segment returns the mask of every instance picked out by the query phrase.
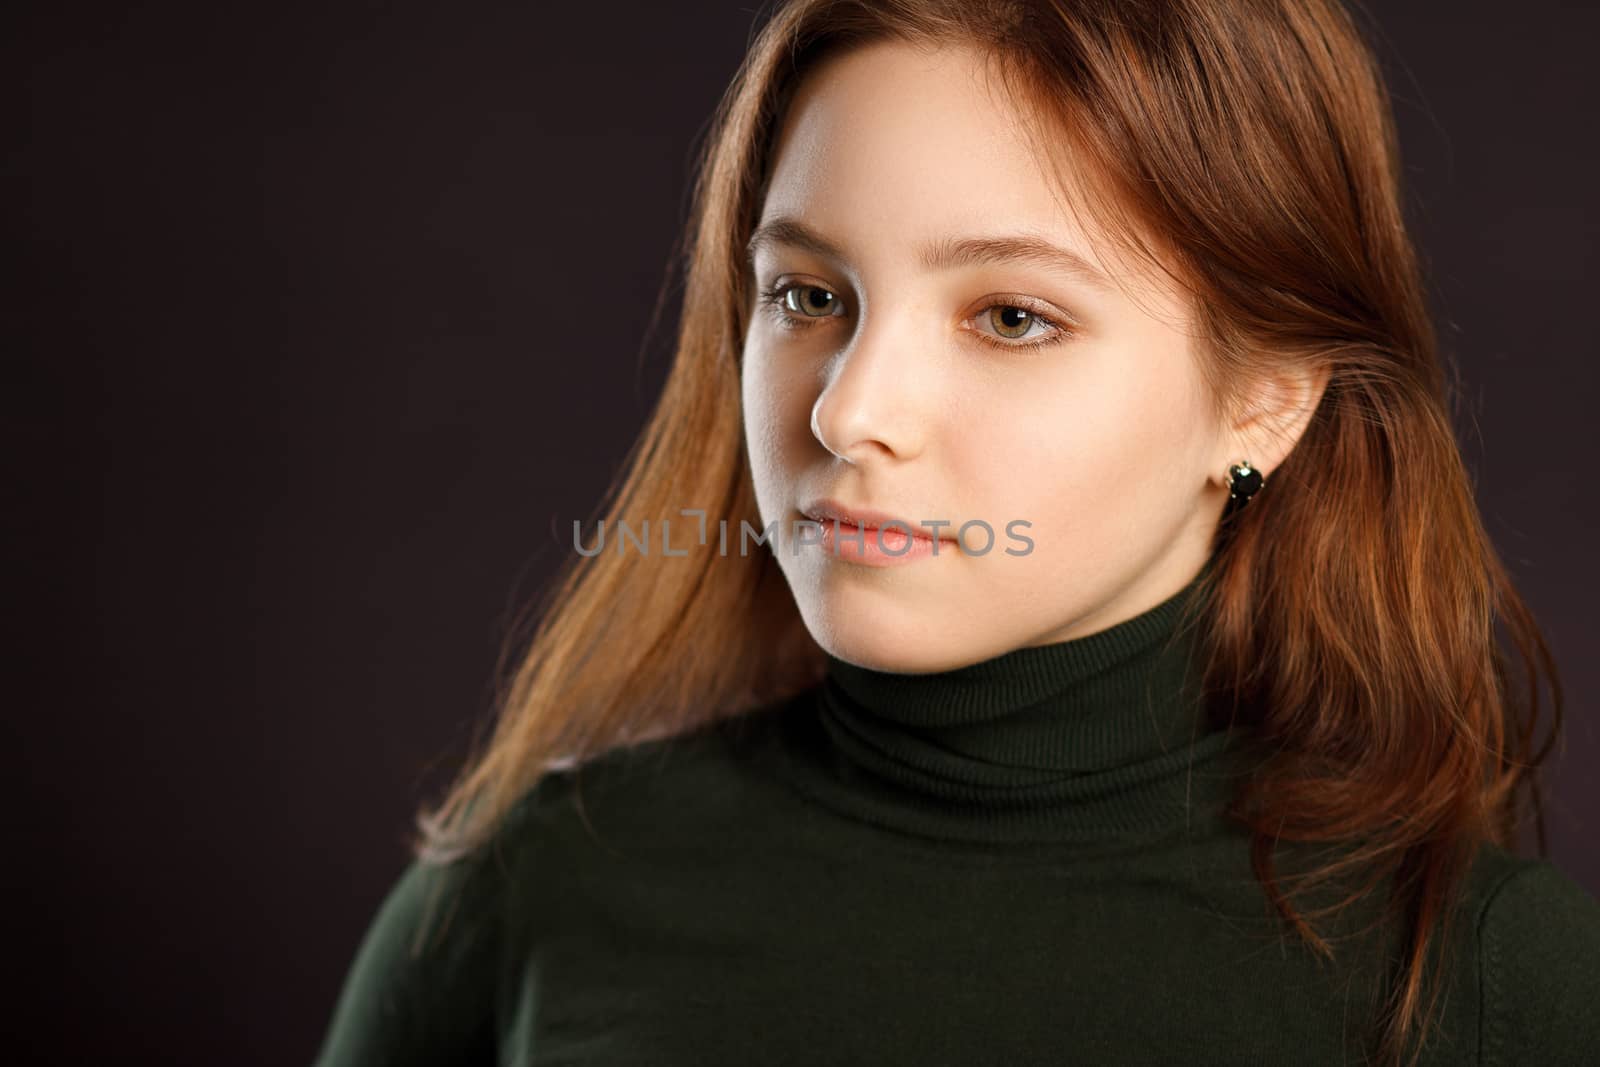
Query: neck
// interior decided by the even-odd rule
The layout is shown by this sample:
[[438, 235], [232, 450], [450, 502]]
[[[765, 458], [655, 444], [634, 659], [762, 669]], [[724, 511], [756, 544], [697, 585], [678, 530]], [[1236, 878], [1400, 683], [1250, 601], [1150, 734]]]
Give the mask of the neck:
[[825, 681], [817, 688], [804, 748], [813, 754], [803, 782], [818, 798], [868, 820], [925, 835], [982, 840], [1081, 840], [1169, 832], [1221, 805], [1229, 771], [1221, 757], [1233, 747], [1231, 733], [1211, 727], [1199, 692], [1193, 628], [1178, 626], [1187, 599], [1205, 572], [1160, 605], [1107, 629], [1068, 641], [1014, 650], [968, 666], [933, 673], [903, 674], [864, 668], [829, 655]]

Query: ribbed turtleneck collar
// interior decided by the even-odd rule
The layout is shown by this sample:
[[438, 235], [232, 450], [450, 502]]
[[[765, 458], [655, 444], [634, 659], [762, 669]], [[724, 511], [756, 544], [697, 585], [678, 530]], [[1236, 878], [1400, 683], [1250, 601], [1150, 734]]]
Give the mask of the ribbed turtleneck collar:
[[1091, 840], [1162, 834], [1215, 816], [1226, 796], [1234, 734], [1209, 726], [1200, 698], [1193, 631], [1177, 626], [1186, 598], [1200, 582], [1201, 577], [1147, 612], [1082, 638], [1011, 651], [971, 665], [935, 673], [901, 674], [864, 668], [830, 656], [825, 679], [805, 705], [789, 736], [791, 780], [816, 799], [863, 820], [927, 836], [976, 840]]

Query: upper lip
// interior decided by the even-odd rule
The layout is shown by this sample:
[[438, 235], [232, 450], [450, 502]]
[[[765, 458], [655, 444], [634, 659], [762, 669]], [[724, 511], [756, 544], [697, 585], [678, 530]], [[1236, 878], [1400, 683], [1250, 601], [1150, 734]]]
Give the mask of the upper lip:
[[869, 508], [845, 504], [832, 499], [824, 498], [813, 501], [802, 509], [807, 517], [824, 523], [837, 520], [841, 523], [868, 529], [884, 528], [890, 524], [899, 524], [898, 528], [911, 530], [913, 536], [948, 541], [952, 537], [942, 533], [936, 536], [933, 530], [925, 528], [918, 523], [896, 515]]

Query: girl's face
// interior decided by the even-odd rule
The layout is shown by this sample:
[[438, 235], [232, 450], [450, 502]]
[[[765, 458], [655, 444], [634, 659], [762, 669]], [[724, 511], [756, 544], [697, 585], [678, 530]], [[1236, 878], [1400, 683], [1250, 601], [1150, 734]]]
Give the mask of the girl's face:
[[[1208, 406], [1180, 297], [1152, 275], [1101, 258], [1058, 200], [1013, 109], [986, 89], [977, 53], [885, 42], [837, 56], [806, 79], [787, 114], [751, 260], [757, 296], [744, 346], [742, 380], [745, 435], [763, 527], [776, 524], [775, 551], [807, 627], [823, 649], [855, 664], [903, 673], [950, 669], [1016, 649], [1091, 634], [1154, 607], [1200, 572], [1227, 494], [1221, 479], [1227, 464], [1244, 458]], [[891, 567], [857, 559], [854, 543], [802, 544], [791, 535], [819, 500], [895, 516], [947, 539], [968, 522], [964, 551], [951, 539]]]

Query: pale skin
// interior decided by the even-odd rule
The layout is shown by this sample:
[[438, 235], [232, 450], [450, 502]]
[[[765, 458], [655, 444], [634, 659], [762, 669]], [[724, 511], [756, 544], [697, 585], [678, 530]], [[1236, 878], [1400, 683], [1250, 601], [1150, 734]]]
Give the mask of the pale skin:
[[[862, 566], [812, 546], [775, 552], [805, 623], [823, 649], [854, 664], [898, 673], [954, 669], [1010, 651], [1093, 634], [1142, 613], [1176, 593], [1201, 571], [1228, 496], [1225, 469], [1244, 458], [1269, 477], [1300, 437], [1325, 387], [1325, 376], [1285, 373], [1261, 388], [1240, 419], [1218, 419], [1199, 374], [1186, 300], [1166, 276], [1108, 252], [1063, 205], [1010, 105], [968, 49], [921, 50], [898, 42], [874, 44], [837, 56], [810, 74], [786, 112], [760, 224], [795, 219], [839, 254], [824, 254], [783, 235], [756, 243], [751, 267], [757, 291], [789, 287], [776, 301], [756, 300], [743, 350], [742, 389], [746, 440], [762, 522], [787, 531], [808, 502], [822, 496], [923, 522], [983, 520], [996, 530], [995, 548], [981, 557], [943, 543], [937, 557], [885, 569]], [[1039, 239], [1075, 254], [1088, 270], [1023, 259], [931, 265], [922, 252], [941, 241], [1019, 236]], [[1026, 519], [1031, 551], [1009, 556], [1006, 523]]]

